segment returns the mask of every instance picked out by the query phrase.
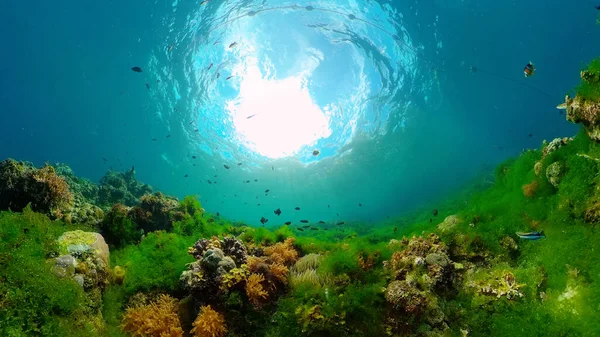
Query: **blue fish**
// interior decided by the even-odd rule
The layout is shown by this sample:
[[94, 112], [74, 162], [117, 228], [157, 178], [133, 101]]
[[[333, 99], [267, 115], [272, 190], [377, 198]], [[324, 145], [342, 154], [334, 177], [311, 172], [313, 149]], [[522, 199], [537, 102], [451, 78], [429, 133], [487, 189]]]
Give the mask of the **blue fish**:
[[516, 232], [516, 234], [519, 238], [527, 240], [538, 240], [545, 237], [543, 230], [539, 231], [527, 232]]

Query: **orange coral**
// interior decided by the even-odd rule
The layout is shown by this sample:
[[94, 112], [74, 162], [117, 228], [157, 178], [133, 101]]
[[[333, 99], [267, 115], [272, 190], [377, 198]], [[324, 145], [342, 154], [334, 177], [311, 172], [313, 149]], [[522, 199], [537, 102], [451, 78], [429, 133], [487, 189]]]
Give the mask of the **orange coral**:
[[536, 193], [539, 186], [538, 182], [536, 181], [531, 182], [531, 183], [523, 185], [522, 188], [523, 192], [526, 197], [533, 197]]
[[225, 319], [223, 315], [212, 309], [210, 305], [206, 306], [202, 306], [200, 309], [200, 312], [196, 319], [193, 323], [194, 328], [190, 331], [192, 335], [198, 337], [220, 337], [225, 336], [228, 330], [225, 325]]
[[270, 271], [272, 276], [277, 279], [284, 284], [287, 284], [287, 280], [289, 271], [288, 267], [278, 263], [270, 265]]
[[290, 265], [294, 263], [298, 258], [298, 253], [293, 246], [294, 238], [288, 238], [282, 243], [278, 243], [272, 246], [263, 248], [265, 253], [273, 262], [285, 265]]
[[71, 192], [68, 184], [64, 178], [57, 175], [53, 167], [47, 164], [46, 166], [38, 170], [33, 175], [34, 180], [42, 185], [45, 193], [43, 197], [44, 198], [43, 202], [48, 205], [50, 210], [54, 210], [54, 209], [68, 206], [72, 204], [74, 199], [73, 195]]
[[178, 300], [166, 295], [161, 295], [156, 302], [145, 305], [140, 305], [128, 308], [123, 318], [121, 326], [122, 330], [129, 333], [133, 336], [172, 337], [179, 337], [183, 336], [183, 332], [179, 318], [177, 313], [178, 309]]
[[248, 270], [253, 273], [256, 273], [262, 265], [264, 265], [266, 262], [264, 258], [253, 256], [248, 256], [247, 259], [246, 265], [248, 266]]
[[268, 293], [264, 289], [261, 283], [265, 280], [264, 276], [261, 274], [251, 274], [248, 278], [246, 284], [246, 293], [249, 299], [255, 306], [259, 306], [261, 301], [268, 297]]

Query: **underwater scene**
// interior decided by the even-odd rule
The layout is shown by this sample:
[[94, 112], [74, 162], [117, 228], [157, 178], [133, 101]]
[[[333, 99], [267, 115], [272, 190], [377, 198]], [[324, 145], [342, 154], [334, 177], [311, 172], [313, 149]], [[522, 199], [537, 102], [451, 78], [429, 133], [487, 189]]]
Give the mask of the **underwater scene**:
[[55, 2], [1, 1], [0, 110], [0, 336], [335, 337], [600, 336], [600, 1], [384, 0], [259, 1], [245, 0], [63, 1]]

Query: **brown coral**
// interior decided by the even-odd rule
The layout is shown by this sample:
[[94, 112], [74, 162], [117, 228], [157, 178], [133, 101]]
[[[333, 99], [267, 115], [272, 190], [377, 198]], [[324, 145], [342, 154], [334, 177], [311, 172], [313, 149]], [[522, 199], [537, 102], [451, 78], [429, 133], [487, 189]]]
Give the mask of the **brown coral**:
[[262, 301], [268, 297], [268, 293], [264, 289], [261, 283], [265, 280], [264, 276], [261, 274], [251, 274], [248, 278], [246, 284], [246, 293], [249, 299], [255, 306], [259, 306]]
[[539, 186], [538, 182], [536, 181], [532, 181], [531, 183], [523, 185], [522, 187], [523, 193], [526, 197], [531, 197], [535, 196], [536, 193]]
[[196, 319], [193, 323], [194, 328], [190, 331], [192, 335], [198, 337], [221, 337], [226, 335], [228, 330], [225, 324], [225, 320], [224, 316], [216, 311], [209, 305], [207, 306], [203, 306], [200, 308], [200, 312]]
[[283, 284], [287, 284], [287, 282], [289, 271], [288, 267], [285, 266], [277, 263], [275, 264], [270, 265], [270, 272], [272, 276], [273, 277], [278, 280]]
[[266, 247], [264, 248], [264, 252], [273, 262], [289, 266], [293, 264], [298, 258], [298, 253], [293, 246], [294, 238], [288, 238], [282, 243], [278, 243], [272, 246]]
[[137, 336], [176, 337], [183, 336], [183, 332], [177, 312], [178, 308], [178, 301], [167, 295], [161, 295], [158, 300], [152, 303], [128, 308], [123, 318], [121, 326], [122, 330], [129, 333], [133, 336]]
[[64, 178], [57, 175], [53, 167], [49, 165], [47, 165], [33, 174], [33, 178], [37, 183], [36, 191], [38, 191], [38, 195], [43, 198], [42, 202], [47, 205], [50, 211], [53, 211], [71, 206], [73, 202], [73, 195], [70, 190], [68, 184]]

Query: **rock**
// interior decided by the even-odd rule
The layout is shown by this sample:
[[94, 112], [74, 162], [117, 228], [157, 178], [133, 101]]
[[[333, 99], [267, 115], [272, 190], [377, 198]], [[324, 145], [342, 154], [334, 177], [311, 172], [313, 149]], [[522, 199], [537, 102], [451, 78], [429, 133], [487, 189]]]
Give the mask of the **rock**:
[[442, 267], [446, 267], [449, 263], [449, 260], [447, 256], [437, 253], [431, 253], [426, 256], [425, 261], [430, 265], [438, 265]]
[[543, 166], [543, 165], [541, 161], [537, 161], [534, 166], [534, 172], [536, 176], [540, 176]]
[[59, 252], [62, 254], [70, 254], [76, 257], [88, 254], [93, 254], [101, 259], [107, 267], [109, 264], [109, 248], [101, 234], [93, 232], [85, 232], [77, 229], [76, 231], [66, 232], [58, 239]]
[[210, 249], [205, 252], [202, 260], [203, 264], [203, 266], [210, 270], [214, 270], [218, 268], [219, 264], [224, 258], [224, 254], [222, 250], [217, 248], [212, 248], [214, 249]]
[[82, 287], [84, 287], [84, 281], [85, 283], [84, 276], [80, 274], [79, 274], [74, 276], [74, 280]]
[[561, 179], [562, 169], [560, 162], [555, 162], [548, 166], [546, 170], [546, 177], [549, 182], [556, 188], [557, 188], [559, 184]]
[[438, 224], [437, 228], [441, 231], [443, 232], [447, 232], [449, 231], [455, 226], [461, 222], [460, 218], [456, 215], [451, 215], [447, 217], [446, 217], [442, 223]]
[[53, 268], [53, 272], [60, 277], [72, 277], [75, 273], [75, 268], [77, 264], [76, 260], [73, 256], [66, 254], [68, 255], [62, 255], [55, 259], [55, 264]]
[[227, 273], [233, 269], [237, 267], [234, 261], [231, 257], [227, 256], [220, 261], [219, 261], [217, 269], [219, 275], [223, 275]]
[[571, 140], [572, 142], [573, 138], [563, 137], [565, 138], [557, 138], [553, 139], [550, 143], [545, 146], [542, 151], [542, 159], [544, 158], [551, 153], [555, 151], [561, 147], [567, 145]]
[[586, 132], [591, 139], [598, 141], [600, 140], [600, 127], [599, 122], [600, 106], [600, 102], [596, 102], [587, 100], [578, 94], [572, 99], [567, 95], [565, 98], [565, 103], [561, 105], [566, 109], [566, 116], [567, 120], [576, 123], [580, 123], [583, 125]]

